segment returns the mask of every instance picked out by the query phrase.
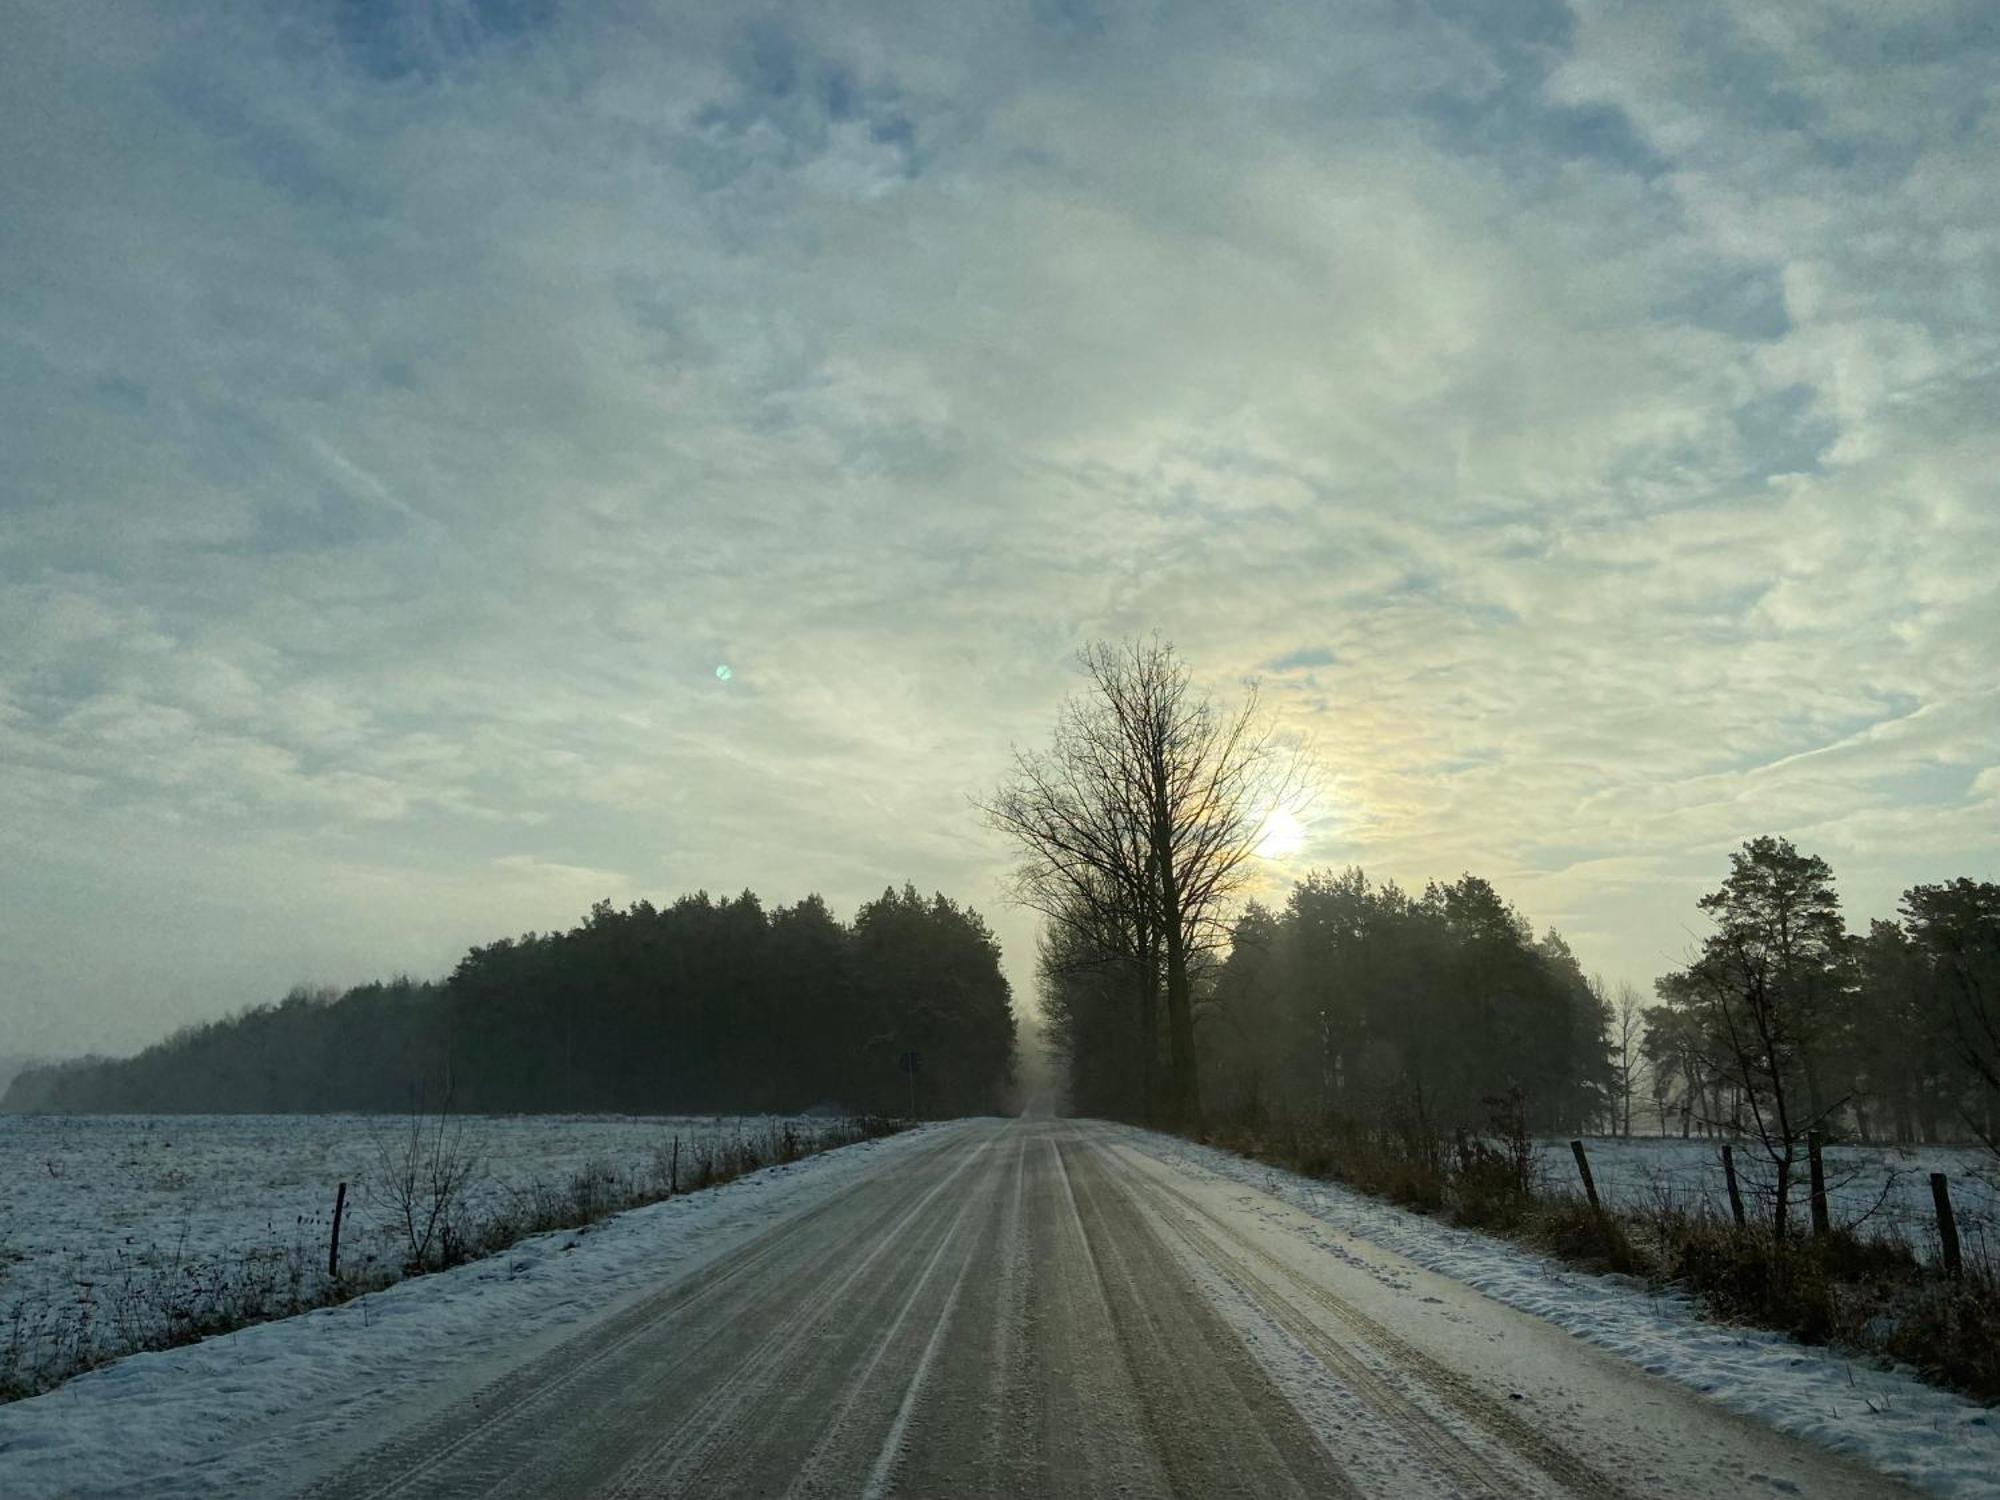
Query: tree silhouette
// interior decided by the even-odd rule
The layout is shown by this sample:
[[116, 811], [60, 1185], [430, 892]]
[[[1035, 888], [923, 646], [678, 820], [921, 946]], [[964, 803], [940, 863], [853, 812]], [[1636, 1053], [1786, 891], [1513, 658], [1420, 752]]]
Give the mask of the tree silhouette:
[[[1007, 1103], [1015, 1028], [997, 946], [978, 913], [905, 885], [863, 906], [851, 927], [840, 924], [817, 896], [768, 913], [753, 892], [718, 901], [699, 891], [660, 909], [643, 900], [623, 910], [601, 901], [570, 932], [522, 935], [471, 949], [444, 984], [367, 985], [343, 994], [298, 991], [281, 1003], [182, 1032], [130, 1059], [27, 1071], [9, 1089], [9, 1109], [225, 1112], [394, 1111], [448, 1095], [465, 1111], [792, 1111], [825, 1104], [889, 1114], [907, 1107], [896, 1051], [915, 1046], [926, 1058], [918, 1099], [928, 1113], [991, 1112]], [[886, 1055], [868, 1045], [879, 1036], [896, 1044]]]
[[1228, 908], [1270, 812], [1294, 794], [1298, 760], [1282, 751], [1258, 713], [1254, 689], [1234, 712], [1225, 712], [1194, 688], [1189, 670], [1168, 644], [1157, 640], [1088, 646], [1079, 657], [1088, 687], [1064, 703], [1047, 750], [1017, 754], [1013, 773], [985, 807], [991, 822], [1014, 839], [1024, 854], [1016, 884], [1027, 904], [1101, 949], [1127, 959], [1145, 1035], [1155, 995], [1164, 994], [1167, 1075], [1163, 1113], [1172, 1121], [1188, 1124], [1200, 1116], [1200, 1091], [1194, 1031], [1194, 971], [1227, 937]]

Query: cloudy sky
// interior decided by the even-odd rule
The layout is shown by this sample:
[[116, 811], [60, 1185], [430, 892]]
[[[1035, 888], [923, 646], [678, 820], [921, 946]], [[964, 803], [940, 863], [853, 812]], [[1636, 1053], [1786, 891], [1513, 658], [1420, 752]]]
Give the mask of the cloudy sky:
[[1252, 677], [1323, 767], [1306, 847], [1261, 878], [1349, 862], [1411, 884], [1476, 870], [1610, 978], [1645, 982], [1680, 957], [1735, 843], [1774, 830], [1831, 859], [1857, 926], [1914, 881], [2000, 872], [2000, 12], [1987, 0], [1768, 4], [1358, 3], [676, 5], [508, 0], [119, 5], [3, 0], [0, 149], [0, 1051], [120, 1050], [305, 981], [444, 972], [469, 942], [572, 923], [590, 901], [753, 887], [773, 902], [820, 889], [841, 909], [906, 877], [987, 910], [1025, 987], [1034, 928], [1001, 900], [1007, 855], [969, 808], [1018, 743], [1041, 738], [1085, 640], [1160, 630], [1223, 697]]

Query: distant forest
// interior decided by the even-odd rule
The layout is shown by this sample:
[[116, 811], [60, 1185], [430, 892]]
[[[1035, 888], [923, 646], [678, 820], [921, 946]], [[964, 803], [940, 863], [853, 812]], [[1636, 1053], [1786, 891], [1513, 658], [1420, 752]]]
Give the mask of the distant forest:
[[1483, 1124], [1496, 1097], [1517, 1090], [1528, 1128], [1539, 1134], [1578, 1132], [1600, 1122], [1617, 1081], [1605, 1041], [1608, 1014], [1601, 995], [1555, 930], [1540, 935], [1482, 879], [1469, 875], [1414, 896], [1353, 871], [1308, 876], [1278, 913], [1253, 904], [1238, 921], [1197, 1032], [1222, 1107], [1254, 1110], [1273, 1102], [1384, 1120], [1403, 1110], [1414, 1123]]
[[364, 985], [343, 993], [296, 991], [282, 1002], [184, 1030], [128, 1060], [93, 1059], [28, 1069], [13, 1080], [0, 1109], [62, 1112], [257, 1112], [402, 1111], [416, 1105], [477, 1112], [792, 1112], [820, 1106], [903, 1115], [911, 1108], [911, 1081], [897, 1066], [906, 1050], [919, 1053], [914, 1099], [921, 1115], [984, 1113], [1005, 1107], [1012, 1084], [1014, 1021], [996, 942], [978, 913], [907, 886], [866, 904], [844, 925], [817, 896], [767, 911], [753, 893], [716, 901], [703, 892], [665, 906], [597, 904], [574, 930], [506, 939], [472, 950], [442, 984], [402, 980]]
[[[1252, 901], [1234, 924], [1226, 956], [1199, 966], [1193, 1030], [1207, 1108], [1216, 1115], [1253, 1118], [1274, 1110], [1428, 1129], [1484, 1123], [1503, 1097], [1516, 1090], [1529, 1128], [1543, 1134], [1592, 1129], [1606, 1118], [1618, 1083], [1606, 1033], [1611, 1009], [1555, 931], [1539, 937], [1485, 880], [1470, 875], [1415, 896], [1352, 871], [1307, 875], [1277, 912]], [[1039, 978], [1052, 1035], [1067, 1058], [1072, 1102], [1083, 1113], [1145, 1118], [1150, 1068], [1124, 1065], [1126, 1056], [1159, 1057], [1162, 1042], [1135, 1039], [1134, 960], [1092, 945], [1085, 930], [1055, 928], [1042, 945]]]
[[[1898, 920], [1875, 919], [1861, 936], [1844, 930], [1826, 862], [1768, 836], [1743, 845], [1723, 886], [1699, 903], [1715, 926], [1687, 967], [1661, 977], [1651, 1003], [1628, 987], [1615, 994], [1585, 974], [1558, 933], [1537, 935], [1485, 880], [1472, 876], [1413, 895], [1354, 871], [1308, 874], [1278, 911], [1248, 902], [1220, 955], [1196, 964], [1192, 1033], [1209, 1116], [1251, 1120], [1276, 1111], [1421, 1134], [1489, 1126], [1498, 1111], [1518, 1111], [1532, 1133], [1649, 1133], [1762, 1139], [1782, 1159], [1813, 1130], [1833, 1138], [1913, 1144], [1979, 1139], [2000, 1150], [2000, 884], [1962, 879], [1908, 890]], [[1038, 975], [1043, 1005], [1077, 1113], [1157, 1119], [1169, 1041], [1142, 999], [1160, 981], [1083, 924], [1053, 925], [1043, 939]]]
[[1754, 1138], [1785, 1175], [1814, 1135], [1917, 1143], [1977, 1137], [2000, 1151], [2000, 884], [1963, 879], [1908, 889], [1897, 921], [1876, 920], [1864, 936], [1847, 933], [1827, 863], [1776, 837], [1753, 838], [1731, 857], [1727, 879], [1697, 904], [1710, 929], [1685, 967], [1657, 980], [1654, 999], [1589, 978], [1555, 930], [1540, 934], [1484, 880], [1469, 874], [1414, 895], [1355, 871], [1308, 874], [1275, 912], [1247, 897], [1267, 829], [1302, 800], [1302, 757], [1259, 712], [1254, 687], [1232, 706], [1201, 693], [1171, 645], [1156, 638], [1086, 648], [1083, 686], [1061, 706], [1046, 746], [1016, 751], [1011, 771], [984, 803], [988, 822], [1016, 846], [1015, 896], [1046, 918], [1038, 958], [1039, 995], [1074, 1111], [1188, 1128], [1284, 1113], [1400, 1141], [1447, 1141], [1460, 1132], [1656, 1131]]

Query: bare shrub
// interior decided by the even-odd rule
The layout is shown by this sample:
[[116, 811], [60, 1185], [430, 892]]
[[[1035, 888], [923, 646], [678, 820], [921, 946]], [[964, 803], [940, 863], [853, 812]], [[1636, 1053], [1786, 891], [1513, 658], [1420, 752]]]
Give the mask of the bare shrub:
[[1507, 1229], [1519, 1225], [1531, 1202], [1534, 1172], [1535, 1141], [1528, 1131], [1524, 1094], [1516, 1088], [1484, 1098], [1488, 1114], [1488, 1131], [1481, 1136], [1462, 1130], [1456, 1134], [1456, 1158], [1452, 1184], [1452, 1208], [1460, 1222]]
[[405, 1248], [405, 1272], [439, 1269], [463, 1257], [466, 1227], [460, 1222], [465, 1191], [483, 1164], [461, 1120], [450, 1115], [449, 1096], [434, 1115], [413, 1107], [405, 1130], [396, 1136], [378, 1139], [375, 1170], [366, 1185], [368, 1195]]

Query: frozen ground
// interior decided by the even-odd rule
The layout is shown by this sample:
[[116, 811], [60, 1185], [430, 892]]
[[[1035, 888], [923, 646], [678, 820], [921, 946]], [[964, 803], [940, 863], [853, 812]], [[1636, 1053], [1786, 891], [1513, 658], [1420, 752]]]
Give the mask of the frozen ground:
[[[0, 1406], [0, 1495], [7, 1500], [63, 1500], [100, 1496], [240, 1500], [291, 1493], [299, 1464], [357, 1452], [430, 1400], [488, 1376], [578, 1331], [600, 1315], [786, 1219], [848, 1192], [920, 1148], [935, 1127], [921, 1127], [888, 1139], [856, 1145], [629, 1212], [583, 1232], [556, 1232], [524, 1240], [505, 1253], [295, 1318], [261, 1324], [183, 1348], [136, 1355], [78, 1377], [45, 1395]], [[617, 1122], [582, 1122], [581, 1139], [601, 1141]]]
[[[16, 1363], [30, 1374], [43, 1361], [69, 1357], [68, 1342], [84, 1338], [103, 1350], [119, 1350], [167, 1297], [200, 1294], [192, 1289], [254, 1286], [308, 1300], [322, 1283], [336, 1184], [350, 1183], [341, 1262], [349, 1273], [394, 1269], [401, 1261], [382, 1186], [381, 1154], [403, 1149], [409, 1121], [383, 1116], [0, 1116], [0, 1335], [24, 1342]], [[535, 1183], [562, 1184], [583, 1167], [602, 1164], [623, 1178], [644, 1179], [678, 1136], [685, 1173], [697, 1143], [715, 1144], [782, 1123], [764, 1118], [474, 1117], [451, 1123], [478, 1164], [466, 1192], [462, 1218], [471, 1225], [504, 1213], [518, 1194]]]
[[9, 1500], [342, 1495], [771, 1494], [1167, 1494], [1455, 1497], [1476, 1493], [1727, 1500], [1805, 1494], [1843, 1500], [1906, 1493], [1895, 1479], [1968, 1500], [2000, 1498], [2000, 1437], [1990, 1412], [1893, 1372], [1854, 1366], [1778, 1338], [1702, 1324], [1684, 1304], [1231, 1155], [1127, 1127], [1060, 1121], [961, 1121], [830, 1154], [622, 1215], [588, 1232], [540, 1235], [503, 1254], [330, 1309], [115, 1364], [0, 1410], [0, 1493]]
[[1254, 1191], [1238, 1199], [1239, 1212], [1276, 1223], [1290, 1210], [1323, 1225], [1324, 1246], [1339, 1255], [1360, 1244], [1378, 1247], [1621, 1356], [1639, 1368], [1700, 1392], [1724, 1407], [1868, 1464], [1936, 1494], [1990, 1500], [2000, 1496], [2000, 1414], [1926, 1384], [1907, 1371], [1879, 1369], [1772, 1334], [1706, 1322], [1688, 1298], [1653, 1293], [1629, 1278], [1591, 1275], [1474, 1231], [1456, 1228], [1331, 1184], [1291, 1174], [1233, 1154], [1131, 1129], [1130, 1145], [1183, 1172], [1222, 1179]]
[[[2000, 1165], [1990, 1153], [1974, 1147], [1914, 1147], [1833, 1145], [1824, 1154], [1831, 1221], [1867, 1237], [1899, 1240], [1927, 1259], [1937, 1254], [1936, 1224], [1929, 1173], [1946, 1172], [1965, 1256], [1989, 1265], [2000, 1265]], [[1666, 1206], [1727, 1216], [1729, 1209], [1719, 1142], [1673, 1139], [1592, 1137], [1584, 1140], [1598, 1192], [1610, 1205], [1645, 1213]], [[1774, 1194], [1775, 1170], [1756, 1141], [1738, 1141], [1734, 1153], [1748, 1212], [1768, 1214]], [[1568, 1140], [1538, 1142], [1538, 1167], [1546, 1183], [1563, 1191], [1582, 1191]], [[1802, 1223], [1807, 1212], [1804, 1159], [1797, 1166], [1792, 1209]]]

